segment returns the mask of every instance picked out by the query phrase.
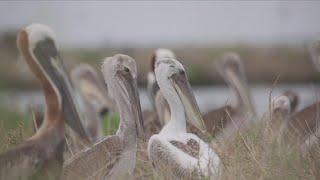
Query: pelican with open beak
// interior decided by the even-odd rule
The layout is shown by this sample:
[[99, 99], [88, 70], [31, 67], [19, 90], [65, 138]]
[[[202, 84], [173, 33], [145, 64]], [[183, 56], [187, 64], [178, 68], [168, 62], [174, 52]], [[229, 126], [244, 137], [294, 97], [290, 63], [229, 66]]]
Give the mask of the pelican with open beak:
[[105, 137], [91, 147], [84, 150], [77, 154], [66, 163], [64, 167], [63, 179], [119, 179], [124, 178], [133, 173], [135, 166], [136, 160], [137, 142], [138, 138], [144, 138], [144, 132], [142, 116], [137, 84], [137, 71], [135, 61], [129, 56], [119, 54], [105, 59], [102, 66], [102, 70], [105, 80], [108, 85], [109, 96], [115, 100], [120, 116], [120, 124], [118, 130], [115, 135]]
[[42, 86], [46, 103], [46, 110], [44, 120], [38, 131], [31, 137], [16, 147], [0, 155], [0, 179], [59, 179], [62, 169], [64, 145], [65, 144], [64, 135], [64, 121], [86, 141], [88, 140], [84, 129], [81, 125], [80, 119], [78, 114], [70, 92], [71, 88], [69, 79], [56, 45], [55, 34], [48, 26], [40, 24], [31, 24], [20, 31], [17, 39], [17, 43], [20, 51], [27, 63], [29, 67], [40, 82]]
[[207, 131], [202, 119], [201, 114], [190, 86], [184, 69], [180, 62], [171, 58], [164, 58], [157, 61], [155, 67], [156, 79], [162, 93], [169, 105], [171, 113], [170, 121], [163, 127], [159, 134], [153, 135], [148, 142], [148, 150], [149, 158], [157, 172], [165, 177], [177, 179], [191, 178], [193, 176], [199, 177], [208, 176], [212, 177], [218, 175], [221, 166], [220, 159], [214, 151], [202, 140], [197, 136], [186, 131], [186, 120], [203, 132]]

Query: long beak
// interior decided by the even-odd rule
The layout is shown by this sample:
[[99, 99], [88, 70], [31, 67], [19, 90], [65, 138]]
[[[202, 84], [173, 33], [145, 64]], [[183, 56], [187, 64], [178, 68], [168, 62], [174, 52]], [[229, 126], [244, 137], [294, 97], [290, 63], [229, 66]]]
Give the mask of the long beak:
[[50, 39], [48, 39], [43, 41], [39, 42], [33, 50], [33, 53], [38, 60], [42, 67], [56, 87], [61, 97], [61, 102], [63, 114], [64, 119], [69, 126], [76, 132], [80, 135], [79, 136], [85, 140], [88, 140], [87, 136], [83, 127], [81, 123], [79, 115], [77, 111], [76, 106], [74, 102], [74, 99], [71, 94], [72, 90], [71, 84], [62, 61], [54, 44]]
[[196, 127], [203, 132], [203, 133], [207, 131], [200, 111], [189, 83], [186, 77], [185, 73], [179, 73], [171, 75], [171, 78], [173, 85], [185, 109], [186, 114], [187, 116], [187, 120]]
[[145, 137], [144, 131], [144, 127], [142, 113], [138, 91], [137, 84], [136, 80], [132, 77], [130, 73], [125, 72], [121, 71], [118, 71], [118, 74], [122, 81], [127, 91], [130, 102], [131, 103], [133, 108], [134, 108], [132, 112], [136, 114], [134, 114], [136, 128], [136, 132], [139, 138], [144, 139]]
[[230, 81], [230, 83], [234, 85], [238, 91], [238, 93], [240, 97], [244, 102], [244, 103], [250, 112], [255, 115], [255, 111], [249, 96], [248, 95], [248, 89], [245, 80], [242, 80], [242, 83], [241, 81], [234, 71], [227, 69], [226, 72], [226, 74], [228, 78]]
[[70, 92], [74, 91], [73, 90], [71, 85], [70, 80], [63, 66], [59, 68], [61, 73], [62, 78], [61, 85], [61, 91], [60, 89], [62, 100], [63, 108], [63, 112], [66, 123], [82, 138], [86, 140], [88, 140], [88, 138], [84, 128], [81, 122], [81, 120], [75, 103], [75, 99]]

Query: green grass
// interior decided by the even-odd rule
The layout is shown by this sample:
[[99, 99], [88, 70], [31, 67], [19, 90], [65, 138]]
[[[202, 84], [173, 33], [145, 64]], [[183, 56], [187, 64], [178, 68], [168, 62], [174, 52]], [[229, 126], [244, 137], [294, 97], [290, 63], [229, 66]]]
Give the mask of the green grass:
[[115, 113], [108, 113], [108, 115], [104, 117], [102, 124], [103, 129], [104, 133], [104, 135], [111, 135], [115, 134], [119, 126], [119, 121], [120, 123], [119, 116], [119, 115]]
[[14, 111], [2, 108], [0, 108], [0, 112], [1, 116], [0, 121], [0, 152], [2, 152], [18, 144], [31, 135], [31, 129], [29, 125], [30, 123], [30, 116], [26, 114], [25, 115], [21, 115]]

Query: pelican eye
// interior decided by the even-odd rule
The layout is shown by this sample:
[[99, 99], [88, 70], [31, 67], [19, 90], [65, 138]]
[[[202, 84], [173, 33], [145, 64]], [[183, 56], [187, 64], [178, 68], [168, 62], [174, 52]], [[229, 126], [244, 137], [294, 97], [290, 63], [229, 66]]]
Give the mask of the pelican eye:
[[183, 70], [179, 70], [179, 74], [182, 75], [186, 74], [185, 73], [185, 71]]
[[125, 67], [124, 66], [124, 70], [127, 74], [128, 73], [130, 72], [129, 68]]

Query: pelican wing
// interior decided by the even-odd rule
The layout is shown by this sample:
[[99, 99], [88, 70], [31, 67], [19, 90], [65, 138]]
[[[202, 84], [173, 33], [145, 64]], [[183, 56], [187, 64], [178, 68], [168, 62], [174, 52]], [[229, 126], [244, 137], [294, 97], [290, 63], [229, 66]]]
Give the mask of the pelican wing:
[[306, 138], [309, 135], [315, 132], [317, 128], [316, 128], [320, 118], [320, 103], [316, 103], [309, 106], [295, 114], [287, 121], [287, 123], [282, 131], [282, 135], [285, 140], [285, 142], [295, 143], [299, 144], [303, 143]]
[[119, 160], [121, 153], [123, 149], [122, 142], [118, 136], [114, 135], [115, 136], [109, 136], [97, 143], [93, 146], [77, 154], [72, 158], [66, 162], [64, 166], [63, 179], [93, 179], [104, 179], [112, 169]]
[[[213, 136], [217, 135], [219, 132], [223, 131], [223, 129], [229, 124], [233, 125], [232, 124], [230, 116], [234, 115], [233, 114], [233, 110], [231, 106], [225, 106], [211, 111], [203, 115], [204, 122], [207, 129], [209, 133]], [[194, 127], [189, 125], [188, 127], [188, 131], [189, 131], [196, 134], [201, 137], [202, 137], [201, 132]]]
[[64, 141], [57, 142], [56, 146], [52, 146], [47, 143], [52, 141], [52, 139], [37, 139], [33, 140], [28, 140], [14, 148], [0, 155], [0, 179], [55, 179], [59, 179], [62, 170], [63, 158]]
[[[149, 156], [155, 169], [156, 169], [164, 175], [169, 177], [167, 178], [172, 178], [191, 179], [194, 175], [198, 175], [196, 167], [197, 165], [197, 161], [194, 157], [190, 156], [180, 149], [169, 142], [158, 137], [158, 135], [153, 135], [150, 140], [148, 150]], [[182, 146], [179, 142], [177, 146]]]

